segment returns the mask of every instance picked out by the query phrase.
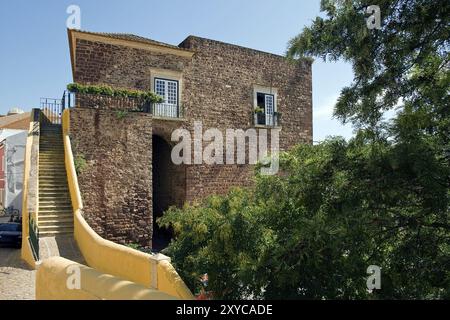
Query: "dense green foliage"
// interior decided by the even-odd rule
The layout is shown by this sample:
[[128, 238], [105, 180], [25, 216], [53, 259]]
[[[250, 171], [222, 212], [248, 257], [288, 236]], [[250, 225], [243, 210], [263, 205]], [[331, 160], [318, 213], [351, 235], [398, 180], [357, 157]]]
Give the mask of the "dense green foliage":
[[159, 103], [163, 102], [163, 98], [153, 92], [149, 91], [132, 90], [128, 89], [121, 88], [117, 88], [106, 85], [85, 85], [76, 83], [72, 83], [66, 86], [70, 92], [86, 94], [97, 94], [106, 96], [117, 97], [135, 98], [143, 100], [150, 103]]
[[[281, 174], [274, 176], [255, 176], [255, 189], [243, 190], [237, 189], [224, 196], [211, 197], [201, 204], [186, 205], [183, 209], [171, 208], [159, 222], [174, 227], [176, 238], [167, 250], [181, 274], [191, 288], [196, 288], [200, 274], [208, 272], [210, 288], [218, 298], [382, 298], [450, 298], [450, 139], [449, 74], [450, 5], [448, 1], [411, 0], [349, 1], [322, 1], [323, 18], [319, 17], [289, 44], [288, 56], [294, 58], [306, 55], [332, 60], [344, 59], [353, 65], [355, 81], [343, 90], [335, 109], [335, 116], [354, 125], [357, 135], [348, 142], [337, 137], [313, 146], [301, 145], [281, 156]], [[382, 267], [382, 288], [369, 294], [366, 287], [366, 269], [370, 264]], [[381, 11], [381, 29], [368, 29], [365, 22], [367, 5], [379, 4]], [[390, 121], [383, 118], [384, 112], [395, 109], [397, 114]]]
[[382, 290], [376, 293], [376, 297], [389, 298], [415, 298], [450, 297], [450, 244], [448, 202], [448, 188], [428, 176], [428, 168], [444, 177], [450, 171], [429, 153], [422, 154], [425, 166], [419, 167], [411, 160], [403, 145], [394, 145], [387, 141], [368, 144], [364, 136], [359, 136], [348, 143], [340, 139], [331, 140], [316, 146], [301, 145], [294, 150], [281, 156], [282, 176], [257, 176], [255, 190], [234, 190], [224, 197], [215, 196], [200, 204], [170, 209], [160, 221], [166, 225], [172, 224], [177, 235], [167, 252], [191, 288], [196, 288], [200, 274], [208, 272], [210, 281], [210, 288], [219, 297], [236, 299], [248, 297], [273, 298], [369, 298], [366, 288], [367, 267], [373, 264], [382, 267]]

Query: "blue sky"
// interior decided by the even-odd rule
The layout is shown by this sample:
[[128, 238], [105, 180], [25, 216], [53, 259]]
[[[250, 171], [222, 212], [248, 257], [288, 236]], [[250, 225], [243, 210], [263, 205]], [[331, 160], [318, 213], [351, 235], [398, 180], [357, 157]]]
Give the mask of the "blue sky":
[[[72, 81], [67, 35], [66, 31], [67, 7], [73, 3], [81, 8], [81, 29], [91, 31], [132, 33], [171, 44], [178, 44], [190, 34], [244, 46], [277, 54], [284, 54], [289, 40], [297, 34], [319, 14], [319, 0], [194, 0], [190, 1], [174, 0], [170, 1], [138, 0], [121, 1], [117, 0], [43, 0], [37, 1], [16, 0], [0, 2], [0, 37], [2, 44], [0, 48], [0, 113], [4, 114], [12, 107], [16, 106], [26, 110], [38, 106], [40, 97], [60, 97], [67, 83]], [[352, 136], [352, 129], [348, 126], [344, 127], [336, 120], [332, 119], [332, 109], [342, 87], [349, 84], [353, 78], [351, 66], [342, 62], [334, 63], [325, 63], [317, 59], [313, 65], [313, 94], [314, 140], [319, 141], [330, 135]]]

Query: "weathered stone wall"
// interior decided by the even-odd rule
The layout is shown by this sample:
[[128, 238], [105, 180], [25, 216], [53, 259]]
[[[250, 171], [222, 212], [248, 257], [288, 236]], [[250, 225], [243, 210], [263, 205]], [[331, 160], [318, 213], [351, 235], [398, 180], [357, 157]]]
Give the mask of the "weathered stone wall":
[[145, 246], [151, 246], [152, 228], [152, 141], [151, 116], [144, 113], [128, 113], [123, 119], [116, 112], [83, 108], [73, 108], [70, 113], [70, 135], [73, 146], [74, 156], [80, 155], [85, 157], [87, 165], [78, 176], [84, 207], [85, 218], [91, 227], [103, 237], [121, 243], [133, 242]]
[[[312, 143], [312, 91], [311, 64], [307, 62], [289, 62], [284, 57], [196, 37], [189, 37], [179, 46], [196, 52], [192, 59], [140, 49], [83, 40], [76, 40], [76, 68], [73, 81], [81, 83], [102, 84], [148, 91], [151, 87], [151, 70], [155, 68], [181, 72], [182, 76], [180, 102], [185, 112], [185, 121], [151, 120], [151, 115], [133, 116], [137, 123], [128, 120], [116, 121], [113, 111], [84, 111], [73, 115], [74, 141], [79, 143], [75, 150], [84, 153], [91, 158], [108, 159], [107, 164], [91, 163], [93, 168], [82, 174], [80, 181], [84, 201], [91, 207], [100, 202], [101, 207], [90, 213], [91, 218], [87, 220], [111, 240], [122, 240], [141, 234], [143, 224], [138, 213], [134, 219], [124, 219], [127, 208], [140, 211], [142, 206], [150, 208], [148, 199], [144, 196], [144, 203], [140, 203], [141, 196], [132, 196], [133, 202], [126, 203], [125, 199], [131, 194], [140, 194], [140, 190], [133, 190], [134, 185], [142, 186], [145, 180], [147, 188], [144, 193], [151, 195], [151, 135], [157, 135], [169, 142], [173, 130], [182, 127], [193, 131], [194, 121], [201, 121], [205, 130], [212, 127], [220, 129], [225, 133], [225, 129], [246, 129], [254, 127], [253, 115], [254, 103], [254, 85], [276, 88], [278, 93], [277, 110], [282, 113], [280, 139], [280, 148], [284, 151], [301, 142]], [[185, 181], [171, 180], [175, 198], [190, 201], [201, 199], [210, 194], [223, 193], [233, 186], [251, 186], [253, 165], [221, 165], [211, 166], [203, 165], [188, 165], [167, 174], [178, 174], [184, 172]], [[134, 144], [126, 138], [131, 135], [141, 153], [130, 158], [127, 170], [112, 154], [112, 141], [108, 141], [108, 146], [97, 147], [97, 136], [109, 137], [122, 147], [117, 147], [121, 156]], [[118, 179], [110, 173], [115, 171], [119, 167], [118, 171], [134, 172], [138, 175], [121, 175], [127, 188], [122, 189]], [[94, 131], [91, 127], [98, 125], [98, 121], [107, 132]], [[104, 207], [113, 212], [114, 219], [105, 216]], [[113, 108], [99, 104], [97, 108], [104, 110]], [[144, 142], [137, 137], [142, 134], [149, 138]], [[81, 107], [92, 107], [86, 102]], [[89, 118], [98, 114], [97, 120]]]
[[108, 110], [115, 111], [113, 110], [128, 111], [139, 111], [150, 110], [150, 104], [145, 102], [143, 99], [123, 97], [113, 97], [104, 95], [88, 94], [83, 94], [77, 93], [75, 102], [76, 106], [84, 108], [88, 108], [104, 110]]
[[[180, 46], [196, 52], [191, 63], [184, 71], [185, 94], [183, 98], [187, 119], [191, 126], [194, 120], [201, 120], [204, 128], [215, 127], [224, 130], [225, 128], [246, 129], [253, 126], [254, 93], [253, 89], [254, 85], [277, 88], [278, 92], [277, 106], [282, 115], [280, 138], [280, 148], [285, 151], [299, 142], [312, 143], [312, 105], [311, 64], [306, 62], [298, 63], [290, 62], [279, 56], [250, 49], [196, 37], [188, 37]], [[207, 166], [201, 165], [189, 167], [187, 173], [188, 182], [187, 199], [191, 200], [204, 197], [209, 194], [226, 192], [231, 186], [250, 186], [253, 167], [246, 165], [239, 165]]]
[[152, 52], [146, 50], [83, 40], [78, 39], [76, 45], [76, 69], [74, 75], [74, 81], [79, 83], [90, 84], [99, 84], [101, 83], [119, 87], [143, 90], [150, 90], [151, 86], [150, 79], [150, 68], [157, 68], [181, 71], [190, 63], [189, 59], [169, 54], [165, 54]]

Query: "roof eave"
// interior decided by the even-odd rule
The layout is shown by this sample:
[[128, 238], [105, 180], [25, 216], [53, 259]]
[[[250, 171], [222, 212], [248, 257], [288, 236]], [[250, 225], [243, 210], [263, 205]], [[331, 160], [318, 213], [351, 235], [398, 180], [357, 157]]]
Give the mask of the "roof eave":
[[120, 45], [135, 48], [153, 51], [161, 53], [176, 55], [188, 58], [192, 58], [195, 52], [191, 50], [182, 48], [162, 45], [155, 43], [149, 43], [144, 41], [127, 39], [119, 39], [99, 34], [86, 31], [82, 31], [74, 29], [68, 29], [68, 34], [71, 58], [73, 78], [75, 76], [76, 66], [76, 39], [84, 39], [94, 41], [98, 41], [114, 45]]

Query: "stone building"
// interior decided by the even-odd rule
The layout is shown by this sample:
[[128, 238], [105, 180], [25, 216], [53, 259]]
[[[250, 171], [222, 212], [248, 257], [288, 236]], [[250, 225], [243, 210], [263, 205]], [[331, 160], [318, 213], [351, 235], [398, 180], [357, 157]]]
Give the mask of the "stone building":
[[[87, 165], [78, 176], [84, 203], [85, 219], [100, 235], [111, 240], [124, 243], [132, 242], [151, 247], [153, 232], [157, 233], [154, 222], [169, 206], [199, 200], [211, 194], [223, 193], [233, 186], [250, 186], [254, 166], [247, 164], [188, 164], [174, 165], [169, 155], [173, 146], [171, 135], [175, 129], [182, 128], [192, 131], [195, 121], [201, 121], [204, 130], [208, 128], [229, 129], [280, 128], [280, 150], [286, 150], [298, 143], [312, 143], [312, 94], [311, 63], [307, 61], [290, 61], [281, 56], [190, 35], [177, 46], [167, 44], [128, 34], [113, 34], [68, 30], [74, 82], [82, 84], [105, 84], [115, 87], [153, 91], [165, 98], [163, 103], [153, 105], [148, 112], [119, 112], [133, 109], [134, 104], [121, 98], [81, 95], [76, 95], [76, 106], [70, 112], [71, 124], [70, 133], [75, 155], [85, 157]], [[153, 246], [158, 247], [158, 240], [153, 236]], [[255, 115], [255, 108], [263, 112]]]

